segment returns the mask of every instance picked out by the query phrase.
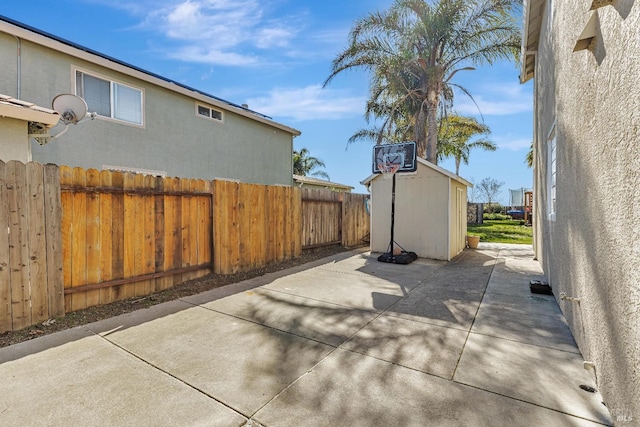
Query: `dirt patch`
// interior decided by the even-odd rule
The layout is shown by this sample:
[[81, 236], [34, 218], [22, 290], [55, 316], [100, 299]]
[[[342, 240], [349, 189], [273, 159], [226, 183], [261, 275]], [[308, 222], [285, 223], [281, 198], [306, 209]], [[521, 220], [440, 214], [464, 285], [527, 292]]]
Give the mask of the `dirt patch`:
[[294, 259], [272, 264], [262, 268], [243, 273], [228, 275], [211, 274], [198, 279], [186, 282], [169, 289], [143, 297], [137, 297], [104, 305], [89, 308], [70, 313], [63, 317], [58, 318], [17, 331], [7, 332], [0, 334], [0, 348], [15, 344], [45, 335], [127, 313], [177, 299], [253, 278], [300, 265], [350, 250], [340, 246], [333, 246], [302, 254], [300, 257]]

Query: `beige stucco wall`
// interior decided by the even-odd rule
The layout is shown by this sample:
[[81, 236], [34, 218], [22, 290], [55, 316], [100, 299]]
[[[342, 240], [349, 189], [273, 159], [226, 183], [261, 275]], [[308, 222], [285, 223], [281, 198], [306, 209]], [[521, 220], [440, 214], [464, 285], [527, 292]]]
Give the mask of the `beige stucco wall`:
[[0, 117], [0, 160], [7, 162], [11, 160], [17, 160], [21, 162], [26, 163], [31, 160], [31, 156], [29, 143], [27, 135], [27, 121], [4, 117]]
[[[553, 5], [553, 23], [549, 23], [549, 12], [543, 22], [535, 75], [535, 172], [536, 252], [585, 359], [595, 363], [597, 384], [617, 425], [640, 425], [640, 223], [638, 206], [640, 191], [640, 1], [619, 0], [612, 5], [589, 12], [590, 2], [546, 2]], [[555, 120], [557, 135], [557, 209], [554, 221], [548, 217], [547, 157], [547, 136]], [[598, 28], [594, 49], [572, 52], [578, 37], [592, 13], [598, 14]], [[580, 299], [580, 304], [560, 300], [561, 292]]]
[[[449, 201], [449, 177], [419, 163], [417, 173], [410, 173], [398, 174], [396, 180], [395, 241], [406, 250], [414, 252], [420, 257], [449, 260], [449, 233], [448, 229], [449, 221], [448, 217]], [[391, 204], [392, 180], [379, 177], [371, 182], [371, 250], [375, 252], [387, 252], [390, 240]]]

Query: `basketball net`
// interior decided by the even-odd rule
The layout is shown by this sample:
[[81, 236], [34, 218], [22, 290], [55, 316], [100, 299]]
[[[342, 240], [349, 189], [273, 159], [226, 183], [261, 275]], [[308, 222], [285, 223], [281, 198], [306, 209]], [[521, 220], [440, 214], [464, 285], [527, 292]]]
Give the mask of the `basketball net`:
[[379, 170], [382, 174], [385, 179], [391, 179], [395, 173], [396, 173], [399, 168], [399, 164], [386, 163], [382, 163], [377, 165]]

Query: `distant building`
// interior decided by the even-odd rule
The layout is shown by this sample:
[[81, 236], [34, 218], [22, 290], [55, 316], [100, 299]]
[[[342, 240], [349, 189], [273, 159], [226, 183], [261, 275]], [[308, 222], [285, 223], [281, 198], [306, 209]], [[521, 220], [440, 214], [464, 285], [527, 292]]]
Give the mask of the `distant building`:
[[53, 98], [59, 94], [70, 93], [81, 97], [88, 103], [89, 111], [98, 113], [96, 120], [74, 127], [58, 139], [41, 146], [31, 142], [32, 159], [39, 162], [99, 169], [105, 168], [138, 171], [151, 171], [155, 174], [193, 178], [212, 179], [217, 177], [261, 184], [292, 185], [292, 160], [293, 138], [301, 132], [276, 122], [264, 115], [137, 67], [7, 18], [0, 16], [0, 93], [39, 105], [50, 106]]

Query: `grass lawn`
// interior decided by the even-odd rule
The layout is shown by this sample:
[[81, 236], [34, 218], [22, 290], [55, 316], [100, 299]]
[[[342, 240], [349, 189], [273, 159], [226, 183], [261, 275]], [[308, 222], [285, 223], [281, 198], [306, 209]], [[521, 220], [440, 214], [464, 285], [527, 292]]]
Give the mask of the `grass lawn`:
[[505, 243], [532, 244], [532, 227], [520, 225], [520, 221], [504, 220], [484, 220], [484, 223], [480, 225], [468, 225], [467, 230], [468, 235], [480, 236], [480, 242]]

